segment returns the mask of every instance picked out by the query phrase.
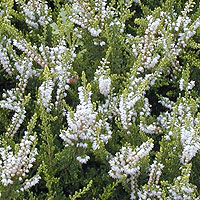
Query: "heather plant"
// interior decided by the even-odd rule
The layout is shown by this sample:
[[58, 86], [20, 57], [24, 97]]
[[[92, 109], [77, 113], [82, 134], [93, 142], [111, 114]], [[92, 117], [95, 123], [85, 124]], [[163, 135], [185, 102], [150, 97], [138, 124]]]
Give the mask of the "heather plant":
[[14, 200], [28, 199], [33, 200], [45, 199], [49, 200], [84, 199], [104, 200], [129, 199], [138, 199], [142, 200], [153, 199], [167, 200], [174, 199], [199, 199], [200, 183], [199, 163], [200, 135], [199, 90], [200, 62], [200, 5], [198, 0], [164, 0], [160, 1], [152, 0], [70, 0], [66, 1], [62, 0], [1, 0], [0, 5], [0, 163], [0, 198]]

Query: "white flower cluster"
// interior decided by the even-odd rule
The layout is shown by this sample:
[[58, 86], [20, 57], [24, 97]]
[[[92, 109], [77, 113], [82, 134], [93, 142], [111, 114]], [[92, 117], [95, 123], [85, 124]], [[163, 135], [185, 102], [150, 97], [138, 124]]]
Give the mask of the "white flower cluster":
[[180, 80], [179, 87], [181, 91], [185, 90], [188, 91], [192, 89], [195, 85], [195, 81], [190, 81], [188, 84], [186, 80], [183, 79], [185, 78], [181, 78]]
[[186, 27], [184, 27], [184, 31], [183, 33], [179, 33], [178, 44], [180, 46], [181, 46], [185, 47], [186, 45], [186, 43], [194, 34], [195, 36], [196, 30], [200, 25], [200, 19], [199, 19], [191, 25], [187, 27], [188, 24], [189, 25], [191, 20], [190, 20], [188, 16], [186, 19], [182, 18], [180, 19], [181, 23], [185, 25]]
[[109, 92], [110, 93], [111, 84], [111, 80], [108, 76], [108, 78], [105, 78], [105, 76], [101, 76], [99, 79], [99, 87], [100, 93], [104, 95], [104, 96], [108, 96]]
[[160, 177], [162, 173], [162, 169], [164, 168], [164, 165], [160, 163], [155, 160], [151, 166], [149, 177], [148, 184], [143, 186], [141, 190], [139, 189], [137, 192], [138, 198], [139, 200], [158, 199], [163, 200], [162, 196], [163, 192], [162, 188], [161, 188], [159, 183]]
[[[170, 30], [172, 33], [171, 32], [171, 36], [173, 39], [171, 42], [171, 44], [166, 44], [167, 39], [165, 36], [165, 39], [163, 41], [163, 46], [167, 54], [173, 56], [178, 56], [183, 48], [186, 46], [186, 42], [196, 33], [196, 29], [200, 26], [200, 18], [199, 18], [192, 24], [191, 25], [191, 20], [187, 15], [191, 10], [192, 6], [193, 8], [193, 3], [189, 4], [186, 3], [186, 5], [184, 11], [182, 11], [182, 15], [178, 16], [174, 11], [174, 16], [177, 16], [176, 21], [175, 21], [170, 17], [169, 13], [165, 12], [161, 12], [161, 17], [165, 18], [164, 25], [166, 30]], [[178, 33], [176, 37], [174, 37], [173, 31], [175, 30]], [[170, 36], [169, 34], [165, 35], [169, 37]], [[173, 63], [174, 67], [176, 67]]]
[[1, 39], [0, 44], [0, 63], [5, 71], [10, 75], [12, 75], [12, 74], [14, 70], [10, 64], [10, 58], [8, 52], [9, 47], [11, 43], [11, 40], [9, 39], [5, 36]]
[[147, 33], [150, 33], [155, 34], [159, 25], [161, 21], [161, 19], [157, 18], [156, 18], [154, 22], [153, 19], [153, 18], [150, 14], [148, 17], [147, 15], [148, 24], [149, 24], [148, 28]]
[[[132, 46], [132, 51], [135, 57], [136, 56], [138, 55], [137, 49], [135, 44], [132, 44], [131, 48]], [[128, 38], [127, 40], [127, 44], [129, 42]]]
[[140, 130], [148, 134], [152, 134], [159, 133], [160, 129], [156, 124], [152, 124], [148, 125], [144, 124], [141, 120], [139, 127], [140, 125]]
[[81, 163], [83, 164], [87, 163], [87, 161], [91, 158], [88, 156], [82, 157], [78, 156], [76, 159]]
[[150, 69], [154, 68], [159, 61], [161, 57], [158, 53], [154, 54], [154, 50], [160, 45], [160, 38], [157, 38], [156, 33], [160, 32], [159, 31], [159, 28], [158, 28], [161, 22], [160, 18], [158, 18], [154, 19], [151, 15], [147, 16], [148, 26], [146, 30], [145, 31], [145, 35], [139, 39], [139, 38], [136, 39], [140, 41], [137, 43], [133, 43], [132, 46], [133, 55], [138, 56], [138, 54], [142, 54], [142, 59], [141, 57], [142, 65], [138, 69], [139, 72], [144, 72], [144, 69]]
[[[63, 38], [62, 38], [55, 47], [50, 47], [42, 45], [39, 48], [42, 57], [46, 63], [51, 63], [51, 74], [55, 74], [55, 76], [53, 80], [54, 84], [57, 84], [56, 99], [55, 105], [57, 106], [61, 101], [67, 94], [66, 91], [69, 87], [70, 77], [72, 77], [71, 73], [72, 71], [72, 64], [76, 56], [75, 52], [75, 48], [70, 48], [72, 49], [67, 48], [67, 45], [65, 41], [67, 39]], [[66, 55], [68, 55], [67, 59]]]
[[[66, 146], [71, 145], [75, 145], [78, 147], [87, 148], [88, 144], [87, 141], [90, 141], [93, 150], [99, 149], [101, 143], [107, 143], [112, 133], [109, 125], [106, 118], [103, 118], [102, 116], [98, 116], [98, 112], [96, 111], [95, 110], [94, 106], [91, 101], [91, 92], [87, 90], [83, 87], [79, 87], [79, 95], [80, 103], [77, 107], [75, 113], [71, 112], [68, 112], [67, 115], [68, 129], [66, 130], [62, 130], [60, 136], [65, 142]], [[81, 158], [78, 157], [77, 159], [82, 162]], [[98, 119], [98, 117], [101, 117], [101, 118]], [[85, 160], [88, 160], [88, 156], [87, 159]]]
[[82, 39], [82, 35], [83, 31], [79, 28], [75, 27], [77, 28], [74, 28], [74, 31], [77, 37], [77, 38]]
[[[142, 116], [146, 116], [146, 117], [150, 115], [150, 106], [147, 98], [144, 97], [145, 93], [148, 88], [148, 84], [151, 84], [151, 82], [156, 76], [152, 74], [147, 74], [144, 78], [140, 77], [138, 78], [134, 76], [134, 75], [130, 77], [130, 83], [128, 87], [128, 89], [124, 90], [121, 96], [120, 97], [118, 113], [120, 117], [121, 125], [122, 123], [123, 128], [127, 130], [129, 126], [133, 124], [135, 120], [139, 113]], [[137, 110], [136, 107], [136, 103], [140, 101], [143, 101], [144, 106], [137, 105]]]
[[19, 111], [20, 109], [20, 105], [22, 102], [17, 101], [18, 99], [18, 93], [16, 89], [10, 89], [12, 90], [7, 90], [5, 94], [4, 92], [2, 95], [2, 97], [7, 100], [1, 100], [0, 103], [0, 107], [3, 108], [8, 109], [14, 111]]
[[49, 13], [49, 8], [46, 1], [36, 0], [29, 0], [27, 4], [24, 4], [21, 6], [24, 14], [25, 14], [26, 23], [30, 26], [36, 29], [40, 28], [39, 27], [39, 26], [43, 26], [48, 24], [51, 22], [52, 18], [52, 17]]
[[196, 187], [190, 183], [188, 182], [190, 182], [189, 177], [190, 179], [191, 170], [191, 166], [190, 166], [187, 165], [182, 168], [180, 168], [180, 170], [182, 173], [182, 175], [177, 177], [176, 178], [173, 185], [170, 185], [167, 187], [168, 195], [166, 199], [169, 200], [173, 199], [182, 200], [182, 199], [187, 200], [185, 199], [192, 200], [199, 200], [199, 197], [196, 197], [195, 193]]
[[15, 135], [15, 134], [19, 129], [25, 118], [25, 114], [26, 114], [25, 108], [24, 106], [20, 106], [18, 110], [16, 110], [14, 115], [13, 116], [11, 120], [11, 123], [8, 128], [5, 134], [6, 135], [12, 137]]
[[[179, 16], [175, 25], [175, 27], [174, 29], [178, 32], [179, 32], [178, 44], [181, 46], [181, 44], [184, 48], [186, 45], [186, 41], [190, 38], [196, 33], [196, 29], [200, 26], [200, 18], [199, 18], [192, 24], [191, 25], [191, 20], [187, 15], [192, 9], [194, 6], [195, 2], [191, 1], [190, 1], [188, 2], [187, 2], [183, 11], [182, 12], [182, 16]], [[180, 31], [183, 29], [183, 32]]]
[[55, 47], [44, 46], [42, 43], [40, 47], [39, 46], [39, 50], [43, 59], [46, 63], [50, 63], [57, 67], [56, 68], [51, 70], [56, 70], [59, 74], [63, 72], [59, 71], [64, 69], [61, 68], [63, 58], [68, 50], [66, 42], [65, 43], [66, 38], [62, 38]]
[[40, 101], [41, 100], [42, 105], [45, 107], [47, 112], [50, 112], [51, 108], [50, 107], [50, 102], [52, 97], [52, 93], [54, 85], [54, 83], [51, 79], [47, 79], [49, 80], [44, 81], [40, 87], [39, 86], [40, 99], [38, 99], [38, 104]]
[[194, 82], [193, 80], [189, 82], [186, 88], [187, 92], [189, 90], [193, 90], [192, 89], [195, 85], [195, 80]]
[[0, 175], [1, 179], [0, 182], [1, 182], [3, 186], [12, 185], [14, 181], [17, 178], [21, 183], [25, 177], [29, 172], [32, 167], [34, 162], [36, 161], [35, 157], [37, 154], [37, 150], [35, 147], [35, 136], [31, 135], [26, 131], [25, 130], [25, 134], [21, 141], [19, 145], [19, 147], [16, 151], [12, 151], [11, 147], [9, 145], [5, 147], [1, 147], [0, 150]]
[[150, 177], [152, 176], [151, 180], [149, 179], [148, 185], [143, 185], [142, 190], [138, 190], [137, 195], [139, 200], [145, 200], [156, 199], [165, 200], [163, 199], [172, 200], [190, 200], [188, 199], [194, 200], [199, 200], [199, 196], [198, 198], [195, 193], [196, 187], [196, 186], [191, 184], [189, 178], [190, 178], [191, 170], [191, 165], [184, 165], [184, 166], [180, 168], [181, 174], [180, 176], [176, 177], [172, 183], [159, 184], [158, 182], [161, 174], [161, 171], [163, 167], [163, 165], [157, 162], [157, 161], [152, 164], [152, 168], [150, 173]]
[[[184, 125], [182, 126], [180, 131], [181, 137], [181, 143], [183, 147], [182, 157], [181, 158], [181, 162], [185, 164], [186, 163], [190, 162], [192, 158], [196, 155], [197, 152], [200, 148], [200, 140], [199, 131], [196, 131], [194, 127], [193, 121], [190, 121], [190, 124]], [[192, 117], [191, 115], [190, 117]]]
[[107, 119], [112, 119], [114, 115], [114, 118], [117, 114], [116, 109], [117, 111], [117, 97], [114, 96], [108, 99], [105, 99], [105, 103], [104, 104], [100, 104], [98, 107], [98, 112], [103, 115], [107, 114], [105, 115], [109, 118]]
[[[191, 20], [187, 15], [193, 5], [191, 2], [191, 4], [187, 4], [184, 10], [179, 17], [175, 11], [173, 17], [168, 12], [160, 11], [160, 17], [155, 19], [152, 15], [147, 16], [148, 26], [145, 31], [145, 35], [142, 37], [136, 37], [132, 41], [133, 36], [126, 41], [131, 44], [132, 50], [134, 56], [142, 55], [141, 61], [143, 65], [138, 68], [138, 72], [144, 72], [146, 68], [149, 70], [154, 68], [159, 61], [164, 59], [163, 56], [170, 61], [173, 66], [173, 71], [175, 70], [180, 71], [181, 67], [179, 63], [176, 59], [179, 54], [183, 48], [187, 46], [187, 41], [195, 34], [197, 29], [200, 25], [200, 18], [197, 18], [195, 22], [191, 25]], [[163, 48], [163, 52], [158, 54], [156, 49], [162, 46]], [[178, 34], [173, 34], [175, 30]], [[171, 60], [168, 59], [171, 58]]]
[[90, 4], [90, 2], [75, 0], [73, 2], [73, 12], [71, 16], [69, 17], [70, 21], [88, 30], [93, 37], [98, 37], [102, 31], [103, 25], [104, 27], [105, 20], [112, 12], [111, 13], [109, 7], [107, 4], [107, 0], [95, 0], [94, 3], [94, 9]]
[[32, 77], [37, 74], [36, 70], [32, 70], [32, 59], [26, 58], [26, 57], [22, 59], [20, 58], [19, 57], [17, 61], [13, 56], [13, 60], [15, 61], [14, 66], [18, 72], [18, 76], [15, 78], [19, 80], [18, 87], [14, 89], [8, 90], [7, 89], [6, 93], [3, 93], [2, 97], [6, 100], [1, 100], [0, 103], [0, 107], [3, 108], [11, 110], [15, 112], [12, 118], [11, 123], [7, 130], [5, 134], [11, 136], [12, 138], [20, 127], [24, 120], [26, 112], [24, 102], [24, 97], [25, 89], [27, 85], [29, 78]]
[[111, 169], [108, 173], [112, 178], [119, 179], [123, 178], [124, 176], [126, 177], [128, 182], [130, 182], [131, 186], [131, 199], [135, 199], [137, 197], [135, 196], [136, 190], [136, 181], [140, 173], [140, 164], [143, 158], [147, 156], [152, 149], [154, 145], [152, 139], [148, 141], [143, 143], [141, 146], [137, 147], [133, 150], [133, 148], [128, 146], [126, 147], [122, 147], [120, 151], [115, 154], [115, 158], [114, 156], [109, 162]]
[[154, 159], [153, 165], [152, 163], [149, 176], [148, 185], [149, 185], [153, 183], [157, 184], [159, 183], [160, 177], [162, 173], [162, 169], [164, 168], [164, 165], [155, 160]]
[[19, 81], [18, 87], [20, 90], [21, 94], [24, 94], [25, 90], [26, 87], [29, 79], [30, 78], [34, 76], [38, 76], [39, 74], [36, 70], [32, 69], [33, 64], [32, 61], [33, 61], [32, 58], [28, 58], [26, 57], [21, 60], [22, 59], [15, 60], [15, 64], [14, 65], [16, 69], [19, 73], [19, 75], [17, 75], [16, 79], [20, 80]]
[[32, 47], [25, 39], [18, 41], [20, 40], [13, 39], [13, 45], [19, 49], [20, 51], [24, 52], [27, 56], [31, 58], [37, 63], [41, 66], [43, 67], [47, 64], [37, 52], [37, 47], [35, 46]]
[[140, 0], [135, 0], [131, 1], [129, 0], [125, 0], [126, 5], [127, 4], [131, 4], [132, 2], [139, 3], [140, 3]]
[[27, 190], [32, 187], [36, 185], [36, 184], [40, 182], [38, 181], [42, 178], [37, 174], [30, 179], [26, 179], [24, 182], [22, 187], [18, 190], [16, 191], [18, 192]]
[[120, 33], [123, 33], [125, 28], [125, 24], [119, 21], [119, 19], [115, 18], [110, 22], [109, 27], [114, 29], [116, 26], [118, 28]]
[[95, 73], [95, 77], [94, 80], [99, 82], [98, 83], [100, 93], [104, 95], [104, 96], [108, 96], [110, 94], [111, 90], [111, 78], [109, 76], [110, 72], [109, 67], [109, 62], [104, 58], [102, 58], [101, 62], [100, 60], [101, 65], [99, 66], [98, 67]]
[[162, 197], [163, 192], [159, 185], [154, 185], [150, 187], [147, 188], [149, 189], [146, 189], [146, 188], [141, 191], [138, 191], [137, 194], [138, 198], [136, 199], [141, 200], [155, 200], [153, 199], [165, 200]]
[[166, 108], [170, 109], [171, 110], [172, 110], [174, 106], [174, 102], [169, 99], [169, 98], [161, 96], [160, 98], [161, 98], [158, 102], [163, 106]]
[[179, 137], [182, 145], [183, 149], [182, 155], [180, 155], [181, 159], [180, 158], [181, 163], [186, 164], [190, 162], [200, 148], [200, 137], [198, 133], [199, 133], [199, 120], [197, 116], [196, 115], [197, 110], [199, 106], [190, 99], [188, 99], [184, 97], [182, 97], [180, 102], [179, 103], [174, 105], [173, 110], [171, 113], [167, 112], [165, 114], [161, 114], [158, 118], [158, 122], [162, 125], [160, 127], [165, 130], [168, 131], [168, 135], [165, 136], [165, 139], [168, 140], [172, 139], [174, 137]]
[[7, 130], [5, 134], [11, 137], [13, 137], [17, 131], [20, 127], [24, 120], [25, 116], [26, 113], [24, 104], [23, 103], [22, 96], [20, 96], [19, 90], [15, 89], [11, 89], [13, 90], [7, 90], [7, 92], [2, 95], [5, 100], [1, 100], [0, 103], [0, 107], [6, 109], [10, 110], [15, 112], [11, 120], [11, 123]]
[[139, 164], [140, 166], [140, 161], [146, 156], [147, 156], [154, 146], [152, 140], [148, 140], [150, 141], [145, 142], [140, 146], [136, 148], [133, 151], [133, 148], [128, 146], [129, 147], [122, 147], [120, 151], [115, 154], [115, 158], [114, 156], [109, 162], [111, 169], [109, 172], [109, 174], [112, 178], [119, 179], [123, 177], [125, 175], [126, 177], [133, 176], [140, 170]]

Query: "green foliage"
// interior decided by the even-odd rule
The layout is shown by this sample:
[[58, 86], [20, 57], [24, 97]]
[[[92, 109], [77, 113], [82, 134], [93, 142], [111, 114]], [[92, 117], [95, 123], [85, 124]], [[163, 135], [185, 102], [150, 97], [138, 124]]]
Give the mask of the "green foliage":
[[77, 193], [77, 190], [73, 196], [70, 195], [69, 198], [71, 200], [76, 200], [76, 199], [81, 197], [83, 195], [88, 191], [89, 191], [91, 186], [92, 186], [92, 180], [91, 180], [86, 187], [85, 186], [82, 190], [80, 189]]

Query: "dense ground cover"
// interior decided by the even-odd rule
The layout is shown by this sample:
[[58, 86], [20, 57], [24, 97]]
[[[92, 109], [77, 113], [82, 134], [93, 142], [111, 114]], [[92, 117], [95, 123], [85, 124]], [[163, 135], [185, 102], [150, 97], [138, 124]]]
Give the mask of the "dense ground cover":
[[200, 3], [196, 0], [91, 0], [53, 0], [49, 1], [39, 0], [1, 0], [0, 5], [0, 195], [3, 200], [17, 200], [28, 199], [33, 200], [100, 199], [104, 200], [149, 199], [200, 199], [200, 174], [199, 170], [200, 162], [200, 114], [199, 110], [200, 100], [199, 96], [200, 92]]

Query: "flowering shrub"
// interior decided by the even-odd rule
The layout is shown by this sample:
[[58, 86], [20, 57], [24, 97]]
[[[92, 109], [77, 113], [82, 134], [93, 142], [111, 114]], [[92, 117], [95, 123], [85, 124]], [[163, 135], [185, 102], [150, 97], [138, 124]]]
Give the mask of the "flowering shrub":
[[200, 78], [200, 3], [196, 0], [167, 0], [163, 1], [151, 0], [67, 0], [52, 0], [48, 1], [40, 0], [1, 0], [0, 5], [0, 132], [0, 198], [4, 200], [19, 200], [24, 199], [37, 200], [94, 199], [98, 200], [135, 199], [145, 200], [154, 199], [166, 200], [177, 199], [200, 199], [200, 174], [199, 170], [200, 152], [200, 101], [199, 96]]

